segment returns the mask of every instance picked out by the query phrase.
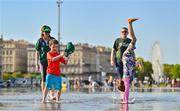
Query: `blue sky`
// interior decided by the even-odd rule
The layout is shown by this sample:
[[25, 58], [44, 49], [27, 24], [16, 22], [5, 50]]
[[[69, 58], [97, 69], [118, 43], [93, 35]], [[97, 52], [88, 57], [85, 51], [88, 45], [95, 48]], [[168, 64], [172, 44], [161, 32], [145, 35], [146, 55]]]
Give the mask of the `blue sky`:
[[[112, 47], [114, 40], [119, 36], [119, 32], [122, 27], [127, 25], [127, 18], [132, 17], [136, 17], [141, 19], [133, 24], [136, 36], [138, 40], [137, 45], [136, 55], [144, 58], [147, 60], [151, 60], [151, 52], [152, 46], [155, 41], [159, 41], [162, 49], [163, 59], [162, 58], [163, 63], [180, 63], [180, 0], [63, 0], [63, 4], [61, 4], [61, 41], [64, 43], [71, 41], [75, 43], [81, 42], [82, 43], [88, 43], [94, 45], [99, 45], [108, 47]], [[4, 34], [4, 39], [24, 39], [33, 43], [35, 43], [37, 39], [40, 35], [40, 27], [45, 24], [49, 25], [52, 29], [51, 35], [57, 38], [58, 28], [58, 16], [56, 0], [0, 0], [0, 34]]]

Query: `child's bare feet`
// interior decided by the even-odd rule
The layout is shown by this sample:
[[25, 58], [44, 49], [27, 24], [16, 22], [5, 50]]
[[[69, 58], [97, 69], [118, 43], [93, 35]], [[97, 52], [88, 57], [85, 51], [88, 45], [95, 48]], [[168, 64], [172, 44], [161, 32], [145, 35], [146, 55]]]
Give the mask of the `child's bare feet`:
[[60, 103], [60, 100], [57, 100], [54, 102], [59, 103]]
[[55, 100], [58, 101], [61, 99], [57, 97], [56, 96]]
[[45, 101], [46, 100], [42, 99], [41, 103], [45, 103]]
[[52, 97], [52, 100], [56, 100], [56, 97]]
[[48, 99], [51, 100], [56, 100], [56, 97], [49, 94], [48, 95]]
[[131, 23], [137, 20], [140, 20], [137, 18], [128, 18], [128, 22]]

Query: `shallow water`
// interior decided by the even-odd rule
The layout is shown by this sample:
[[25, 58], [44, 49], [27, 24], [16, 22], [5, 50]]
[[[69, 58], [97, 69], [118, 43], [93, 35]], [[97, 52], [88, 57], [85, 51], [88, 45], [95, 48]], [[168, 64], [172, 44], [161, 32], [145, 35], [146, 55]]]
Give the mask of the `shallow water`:
[[0, 89], [0, 110], [19, 111], [19, 110], [24, 111], [30, 110], [35, 111], [40, 111], [38, 110], [47, 111], [47, 110], [54, 111], [179, 111], [180, 107], [180, 89], [169, 88], [165, 88], [143, 89], [136, 89], [132, 90], [130, 94], [130, 98], [135, 100], [133, 104], [120, 104], [119, 93], [120, 92], [109, 90], [111, 89], [87, 89], [73, 90], [62, 93], [60, 103], [46, 103], [42, 104], [40, 101], [42, 96], [40, 91], [39, 89], [23, 88], [13, 88], [11, 89]]

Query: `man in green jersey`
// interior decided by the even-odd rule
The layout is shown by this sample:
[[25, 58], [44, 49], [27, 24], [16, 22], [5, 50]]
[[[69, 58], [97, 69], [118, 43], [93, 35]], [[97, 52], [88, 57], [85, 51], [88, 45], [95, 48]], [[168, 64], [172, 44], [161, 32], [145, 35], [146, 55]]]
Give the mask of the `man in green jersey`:
[[116, 67], [117, 74], [119, 81], [118, 81], [119, 83], [118, 84], [120, 85], [123, 75], [123, 69], [122, 56], [124, 52], [127, 48], [129, 45], [131, 41], [131, 39], [126, 36], [129, 34], [129, 33], [127, 28], [125, 27], [123, 27], [120, 31], [120, 37], [115, 40], [114, 43], [111, 53], [111, 65]]

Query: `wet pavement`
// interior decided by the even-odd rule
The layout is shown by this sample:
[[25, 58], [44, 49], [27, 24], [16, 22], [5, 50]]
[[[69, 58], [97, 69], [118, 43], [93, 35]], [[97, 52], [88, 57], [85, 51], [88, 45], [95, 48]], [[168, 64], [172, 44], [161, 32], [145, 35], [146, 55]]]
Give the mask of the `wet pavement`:
[[108, 89], [102, 88], [104, 89], [82, 89], [67, 91], [63, 93], [62, 94], [60, 103], [41, 103], [41, 98], [42, 96], [40, 91], [39, 88], [11, 88], [9, 89], [3, 88], [1, 89], [0, 90], [0, 110], [9, 111], [64, 111], [179, 111], [180, 107], [180, 90], [179, 88], [173, 89], [175, 88], [165, 88], [143, 89], [135, 89], [130, 93], [131, 97], [129, 97], [133, 100], [134, 100], [133, 104], [121, 104], [120, 101], [119, 96], [119, 92]]

